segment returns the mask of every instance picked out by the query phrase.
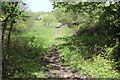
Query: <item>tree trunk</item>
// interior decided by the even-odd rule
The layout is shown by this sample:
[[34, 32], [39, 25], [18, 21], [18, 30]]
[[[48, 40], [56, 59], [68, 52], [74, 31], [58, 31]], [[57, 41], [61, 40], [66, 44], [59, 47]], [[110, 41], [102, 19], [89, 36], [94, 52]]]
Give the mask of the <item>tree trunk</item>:
[[4, 49], [4, 45], [3, 47], [4, 43], [4, 37], [5, 31], [7, 27], [7, 23], [10, 16], [11, 15], [8, 15], [5, 20], [5, 21], [2, 25], [3, 29], [2, 27], [2, 49]]
[[10, 30], [8, 34], [7, 44], [6, 51], [5, 59], [9, 59], [10, 51], [10, 39], [13, 26], [15, 18], [16, 16], [13, 14], [15, 11], [16, 6], [17, 8], [18, 2], [13, 2], [14, 8], [13, 13], [11, 13], [11, 19], [13, 19], [10, 24]]
[[10, 25], [10, 30], [8, 34], [7, 46], [6, 51], [5, 59], [8, 59], [9, 58], [10, 50], [10, 39], [12, 30], [13, 24], [13, 20]]

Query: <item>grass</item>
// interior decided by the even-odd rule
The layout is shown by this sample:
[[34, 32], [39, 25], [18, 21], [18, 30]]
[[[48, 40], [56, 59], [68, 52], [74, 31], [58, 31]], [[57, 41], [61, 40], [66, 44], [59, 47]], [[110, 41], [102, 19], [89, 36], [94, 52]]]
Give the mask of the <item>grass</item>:
[[[40, 21], [35, 21], [35, 26], [32, 28], [32, 32], [33, 34], [36, 33], [40, 36], [39, 37], [43, 39], [45, 43], [46, 46], [50, 46], [49, 45], [54, 43], [55, 42], [57, 38], [61, 37], [70, 36], [72, 33], [72, 29], [68, 28], [57, 28], [57, 24], [54, 22], [49, 25], [51, 26], [43, 25], [45, 24]], [[59, 31], [60, 29], [60, 33]]]
[[[57, 44], [55, 43], [56, 41], [59, 45], [61, 42], [55, 39], [59, 38], [57, 37], [62, 37], [69, 36], [69, 34], [70, 34], [72, 30], [68, 28], [57, 28], [57, 24], [54, 22], [49, 26], [45, 25], [40, 21], [35, 21], [35, 23], [34, 27], [31, 27], [28, 29], [29, 31], [21, 33], [16, 33], [12, 34], [11, 47], [12, 51], [11, 49], [11, 55], [10, 57], [12, 61], [15, 65], [13, 66], [15, 67], [19, 66], [19, 68], [12, 71], [14, 72], [12, 73], [11, 70], [11, 68], [7, 68], [6, 70], [4, 68], [5, 74], [3, 75], [10, 73], [15, 77], [17, 78], [18, 77], [21, 75], [24, 78], [28, 77], [30, 75], [32, 77], [42, 78], [46, 78], [44, 71], [45, 71], [45, 70], [50, 68], [50, 65], [44, 61], [42, 61], [42, 56], [49, 54], [49, 46], [52, 44]], [[11, 66], [7, 64], [4, 66], [6, 66], [10, 67]], [[8, 72], [6, 71], [10, 71], [10, 72]], [[60, 29], [60, 33], [59, 31]], [[13, 67], [12, 65], [11, 67]]]
[[[62, 65], [63, 63], [65, 67], [69, 67], [73, 69], [74, 71], [78, 71], [82, 74], [80, 75], [90, 75], [95, 78], [119, 78], [120, 76], [118, 72], [117, 74], [117, 69], [116, 71], [114, 67], [116, 67], [116, 63], [113, 58], [112, 60], [111, 58], [111, 60], [106, 57], [110, 55], [106, 52], [104, 52], [106, 48], [102, 45], [108, 44], [106, 43], [108, 42], [107, 40], [109, 36], [104, 35], [100, 35], [103, 34], [103, 30], [95, 31], [90, 30], [84, 33], [83, 33], [81, 29], [80, 28], [79, 32], [72, 36], [64, 38], [59, 38], [65, 42], [63, 43], [59, 45], [58, 44], [58, 49], [60, 53]], [[103, 53], [99, 53], [99, 55], [96, 53], [101, 52]], [[99, 35], [94, 35], [92, 34], [96, 34], [95, 33]], [[105, 41], [104, 44], [103, 43], [103, 41]]]
[[[87, 37], [86, 33], [85, 35], [81, 35], [77, 34], [72, 36], [73, 32], [73, 30], [69, 28], [57, 28], [57, 24], [55, 22], [50, 24], [50, 26], [45, 25], [45, 24], [40, 21], [35, 21], [35, 25], [29, 29], [30, 31], [22, 33], [17, 33], [13, 35], [12, 36], [12, 45], [11, 47], [13, 51], [11, 51], [11, 58], [14, 64], [15, 64], [14, 67], [10, 68], [7, 70], [4, 69], [4, 72], [10, 71], [11, 74], [12, 69], [14, 73], [14, 75], [16, 78], [20, 76], [18, 75], [22, 75], [22, 78], [26, 78], [30, 75], [32, 77], [43, 78], [47, 78], [45, 75], [45, 71], [49, 69], [51, 67], [49, 64], [42, 60], [42, 57], [50, 53], [49, 50], [49, 46], [52, 44], [58, 45], [57, 47], [59, 51], [60, 52], [61, 52], [60, 56], [62, 56], [61, 62], [67, 67], [73, 67], [74, 70], [79, 72], [84, 75], [92, 75], [93, 77], [100, 78], [107, 78], [105, 77], [111, 78], [118, 77], [118, 73], [117, 73], [113, 70], [112, 69], [113, 63], [112, 63], [100, 56], [97, 56], [90, 59], [84, 60], [85, 58], [90, 56], [90, 52], [92, 51], [88, 51], [87, 47], [89, 45], [93, 45], [93, 43], [93, 42], [95, 42], [94, 44], [98, 43], [100, 42], [96, 41], [99, 39], [101, 35], [99, 35], [96, 39], [95, 36], [91, 37], [90, 37], [89, 33]], [[17, 67], [15, 66], [19, 66], [18, 70], [13, 70], [12, 68]], [[7, 67], [11, 66], [7, 64]], [[104, 66], [104, 65], [108, 65], [109, 66]], [[85, 46], [82, 45], [85, 44], [86, 46]]]

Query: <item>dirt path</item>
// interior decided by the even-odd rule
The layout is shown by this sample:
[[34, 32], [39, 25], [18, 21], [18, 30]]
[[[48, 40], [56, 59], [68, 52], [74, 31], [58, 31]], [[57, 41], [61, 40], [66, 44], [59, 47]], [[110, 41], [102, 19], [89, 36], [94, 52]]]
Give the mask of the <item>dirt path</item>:
[[[59, 37], [57, 36], [59, 36], [60, 38], [61, 34], [63, 34], [62, 28], [68, 28], [68, 26], [67, 25], [63, 25], [57, 29], [54, 35], [55, 36]], [[56, 44], [59, 43], [59, 42], [60, 41], [56, 40], [52, 43]]]
[[53, 78], [81, 78], [82, 79], [91, 78], [91, 76], [85, 76], [87, 75], [83, 76], [85, 75], [80, 75], [80, 73], [78, 72], [73, 71], [73, 69], [71, 68], [67, 68], [65, 67], [61, 64], [59, 59], [60, 59], [59, 53], [60, 54], [55, 47], [53, 48], [52, 49], [50, 55], [45, 56], [44, 60], [49, 63], [50, 66], [51, 64], [51, 68], [46, 71], [45, 73], [46, 77]]
[[72, 71], [72, 69], [64, 67], [63, 67], [62, 63], [61, 65], [59, 60], [60, 56], [59, 58], [59, 53], [55, 48], [51, 50], [51, 54], [46, 56], [45, 57], [45, 61], [47, 61], [52, 67], [50, 70], [46, 71], [46, 76], [51, 76], [53, 78], [57, 77], [58, 78], [80, 78], [84, 76], [80, 76], [80, 73]]
[[62, 34], [62, 29], [60, 28], [58, 28], [55, 34], [58, 35]]
[[[44, 59], [44, 60], [50, 64], [51, 65], [51, 69], [48, 69], [45, 73], [47, 74], [44, 74], [48, 77], [53, 78], [89, 78], [86, 76], [81, 76], [79, 72], [74, 72], [72, 68], [67, 68], [63, 66], [60, 62], [60, 58], [59, 54], [60, 54], [56, 48], [54, 44], [58, 43], [57, 42], [57, 39], [54, 43], [53, 41], [53, 46], [51, 46], [51, 48], [50, 55], [45, 56]], [[55, 34], [55, 35], [59, 35], [62, 34], [62, 29], [61, 28], [63, 27], [59, 28], [58, 29]]]

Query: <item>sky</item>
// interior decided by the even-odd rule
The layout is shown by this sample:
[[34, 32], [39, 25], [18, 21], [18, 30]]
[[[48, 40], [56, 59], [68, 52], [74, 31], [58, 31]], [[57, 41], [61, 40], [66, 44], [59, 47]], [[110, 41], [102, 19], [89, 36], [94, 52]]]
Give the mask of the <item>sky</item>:
[[49, 12], [53, 10], [52, 2], [49, 2], [49, 0], [26, 0], [27, 3], [30, 10], [34, 12], [39, 12], [44, 11], [45, 12]]

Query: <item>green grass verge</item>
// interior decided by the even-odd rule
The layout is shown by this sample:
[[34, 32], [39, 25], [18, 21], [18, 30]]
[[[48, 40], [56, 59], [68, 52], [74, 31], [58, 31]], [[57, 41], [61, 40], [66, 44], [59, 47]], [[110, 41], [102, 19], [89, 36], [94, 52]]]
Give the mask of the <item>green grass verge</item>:
[[[12, 62], [14, 65], [12, 66], [11, 62], [10, 65], [6, 64], [3, 66], [5, 66], [4, 73], [6, 75], [13, 76], [11, 77], [16, 77], [16, 78], [21, 76], [22, 78], [33, 77], [42, 78], [46, 78], [44, 71], [50, 67], [49, 64], [44, 61], [42, 61], [42, 56], [49, 54], [49, 50], [48, 46], [52, 44], [57, 44], [54, 42], [60, 43], [58, 44], [62, 43], [58, 40], [56, 40], [58, 37], [69, 36], [72, 30], [68, 28], [57, 28], [57, 24], [52, 22], [50, 26], [45, 25], [40, 21], [35, 21], [35, 23], [34, 27], [30, 27], [26, 32], [18, 33], [13, 33], [11, 37], [11, 49], [10, 60], [11, 58]], [[18, 66], [17, 70], [15, 67], [17, 67]], [[60, 29], [60, 33], [59, 31]]]

